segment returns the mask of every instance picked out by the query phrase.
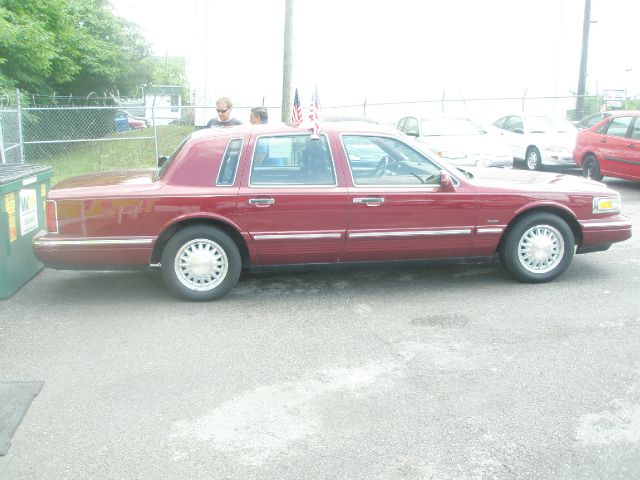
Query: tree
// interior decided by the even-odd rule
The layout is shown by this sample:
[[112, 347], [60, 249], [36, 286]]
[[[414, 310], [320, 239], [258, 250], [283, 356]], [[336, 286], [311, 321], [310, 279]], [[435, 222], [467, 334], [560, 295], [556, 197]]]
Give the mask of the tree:
[[[0, 87], [7, 89], [16, 87], [35, 93], [63, 93], [84, 94], [120, 90], [119, 82], [130, 78], [150, 79], [153, 71], [141, 69], [142, 61], [149, 56], [149, 46], [140, 33], [137, 25], [113, 15], [108, 0], [3, 0], [0, 9]], [[135, 88], [125, 83], [125, 89], [133, 88], [135, 94]], [[132, 93], [119, 91], [123, 94]]]

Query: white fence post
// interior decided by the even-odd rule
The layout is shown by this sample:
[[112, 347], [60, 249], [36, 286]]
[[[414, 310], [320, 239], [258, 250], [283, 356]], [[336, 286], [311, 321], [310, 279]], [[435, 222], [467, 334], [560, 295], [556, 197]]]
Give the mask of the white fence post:
[[20, 154], [20, 159], [22, 164], [26, 163], [25, 162], [24, 148], [23, 135], [23, 121], [22, 116], [21, 97], [19, 89], [16, 89], [17, 112], [18, 126], [18, 138]]

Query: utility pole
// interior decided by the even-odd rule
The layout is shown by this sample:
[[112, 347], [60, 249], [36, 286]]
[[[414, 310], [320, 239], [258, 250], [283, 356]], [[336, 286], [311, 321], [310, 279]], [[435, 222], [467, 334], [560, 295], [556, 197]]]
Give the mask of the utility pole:
[[582, 49], [581, 56], [576, 104], [574, 119], [578, 120], [584, 116], [584, 100], [586, 83], [589, 35], [590, 24], [591, 0], [585, 0], [584, 16], [583, 23]]
[[293, 28], [294, 0], [285, 0], [285, 14], [284, 37], [283, 70], [282, 95], [281, 112], [281, 118], [283, 122], [288, 122], [291, 118], [292, 109], [291, 92], [292, 65], [293, 61], [292, 56]]

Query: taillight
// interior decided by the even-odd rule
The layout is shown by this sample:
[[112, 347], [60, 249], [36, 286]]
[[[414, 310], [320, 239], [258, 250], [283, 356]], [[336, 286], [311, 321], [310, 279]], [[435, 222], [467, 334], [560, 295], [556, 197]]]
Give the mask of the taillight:
[[48, 233], [58, 233], [57, 205], [54, 200], [47, 200], [45, 206], [46, 226]]

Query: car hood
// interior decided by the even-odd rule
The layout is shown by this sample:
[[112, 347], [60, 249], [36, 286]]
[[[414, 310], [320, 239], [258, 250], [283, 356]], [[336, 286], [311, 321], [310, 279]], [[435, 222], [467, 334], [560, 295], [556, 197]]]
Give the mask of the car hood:
[[474, 169], [466, 169], [473, 177], [469, 182], [477, 187], [495, 190], [537, 192], [555, 192], [611, 195], [612, 191], [607, 185], [593, 180], [573, 175], [544, 172], [534, 172], [522, 170], [494, 169]]
[[492, 135], [460, 135], [458, 136], [431, 136], [419, 137], [418, 141], [422, 143], [435, 152], [447, 151], [464, 153], [468, 155], [472, 154], [485, 155], [505, 155], [510, 156], [510, 151], [507, 145], [498, 138]]
[[92, 193], [96, 193], [99, 191], [116, 187], [120, 190], [129, 192], [141, 188], [145, 189], [152, 185], [157, 181], [155, 168], [145, 170], [135, 170], [113, 171], [88, 174], [69, 178], [61, 181], [53, 186], [50, 191], [50, 197], [54, 198], [63, 191], [68, 194], [73, 190], [82, 191], [85, 196], [88, 188]]

